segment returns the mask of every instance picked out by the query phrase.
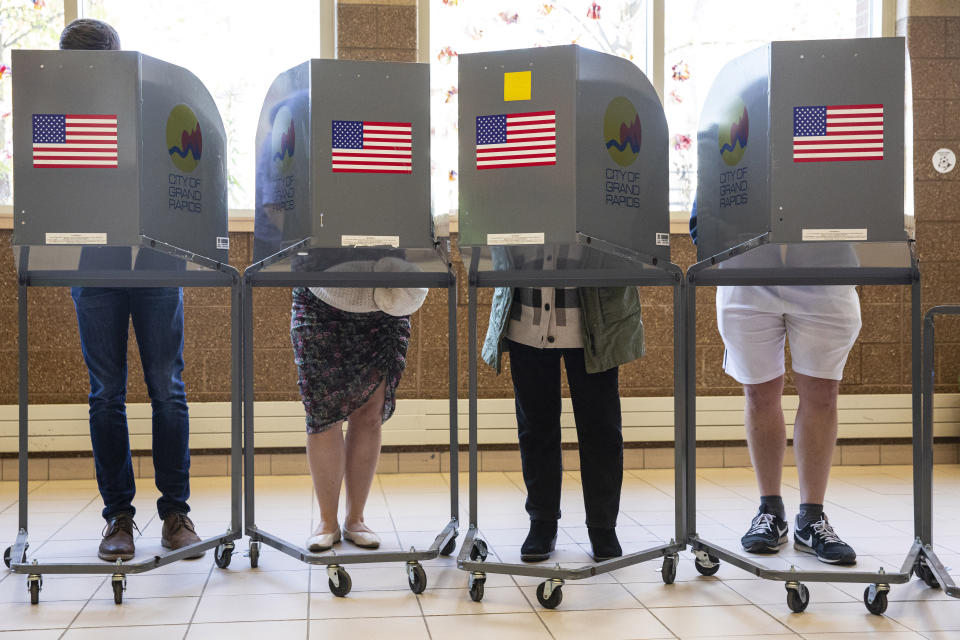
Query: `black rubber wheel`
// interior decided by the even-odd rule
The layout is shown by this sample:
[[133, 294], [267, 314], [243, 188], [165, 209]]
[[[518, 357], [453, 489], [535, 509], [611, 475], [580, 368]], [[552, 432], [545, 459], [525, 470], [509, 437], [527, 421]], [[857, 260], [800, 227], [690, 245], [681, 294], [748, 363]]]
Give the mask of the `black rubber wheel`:
[[554, 588], [549, 598], [545, 598], [544, 595], [546, 583], [540, 583], [537, 588], [537, 592], [536, 593], [538, 602], [544, 607], [548, 609], [555, 609], [562, 601], [562, 588], [558, 586]]
[[488, 553], [488, 548], [486, 542], [480, 539], [476, 539], [474, 542], [470, 552], [470, 556], [471, 560], [475, 561], [479, 558], [482, 562], [486, 560]]
[[872, 585], [865, 588], [863, 600], [865, 605], [869, 612], [875, 615], [881, 615], [886, 611], [888, 604], [887, 591], [877, 591], [873, 601], [871, 603], [869, 599], [871, 589], [874, 586]]
[[3, 557], [3, 561], [6, 567], [9, 569], [11, 565], [11, 559], [12, 547], [8, 547], [4, 550]]
[[927, 586], [937, 589], [941, 586], [932, 570], [925, 562], [918, 560], [914, 567], [914, 572], [917, 577], [924, 581]]
[[39, 580], [33, 580], [29, 582], [30, 601], [32, 605], [37, 605], [39, 602], [39, 597], [41, 585]]
[[484, 579], [475, 579], [471, 585], [470, 584], [469, 592], [471, 600], [475, 602], [481, 602], [484, 596]]
[[420, 564], [417, 564], [412, 567], [412, 575], [408, 572], [408, 583], [412, 592], [416, 594], [420, 594], [424, 592], [427, 586], [427, 576], [425, 570]]
[[112, 581], [112, 587], [114, 599], [115, 604], [119, 605], [123, 603], [123, 598], [124, 586], [122, 581]]
[[695, 562], [696, 569], [702, 576], [713, 576], [718, 572], [720, 567], [719, 563], [719, 559], [709, 554], [709, 559], [713, 564], [713, 566], [706, 566], [701, 564], [699, 558]]
[[809, 603], [809, 589], [801, 583], [797, 589], [787, 589], [787, 603], [789, 608], [796, 613], [801, 613], [806, 609]]
[[260, 547], [260, 542], [252, 542], [249, 547], [249, 556], [250, 564], [251, 568], [258, 568], [259, 563]]
[[352, 581], [348, 573], [342, 568], [338, 568], [337, 573], [339, 585], [335, 585], [332, 579], [328, 579], [328, 587], [332, 594], [338, 597], [344, 597], [352, 590]]
[[456, 536], [455, 536], [449, 540], [440, 551], [440, 555], [445, 556], [450, 556], [454, 551], [456, 547]]
[[668, 555], [663, 557], [663, 563], [661, 569], [662, 579], [665, 584], [673, 584], [675, 580], [677, 572], [678, 559], [676, 555]]
[[228, 546], [224, 544], [221, 544], [216, 547], [214, 557], [216, 566], [221, 569], [226, 569], [230, 564], [232, 558], [233, 546]]

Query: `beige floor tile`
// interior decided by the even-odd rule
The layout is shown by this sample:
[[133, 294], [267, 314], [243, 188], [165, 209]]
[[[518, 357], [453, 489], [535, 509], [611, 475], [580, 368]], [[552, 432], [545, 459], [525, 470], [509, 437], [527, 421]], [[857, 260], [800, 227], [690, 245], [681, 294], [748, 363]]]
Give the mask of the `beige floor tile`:
[[3, 633], [2, 640], [57, 640], [62, 636], [64, 630], [58, 629], [47, 629], [43, 630], [11, 631]]
[[469, 636], [476, 638], [494, 638], [498, 640], [546, 640], [552, 637], [536, 613], [516, 613], [514, 614], [479, 615], [431, 616], [426, 618], [432, 637], [446, 639], [466, 636], [465, 630], [469, 630]]
[[532, 611], [531, 605], [519, 588], [515, 586], [497, 587], [485, 587], [484, 596], [481, 602], [472, 601], [466, 588], [454, 589], [428, 590], [419, 596], [420, 603], [424, 614], [428, 616], [439, 615], [478, 614], [526, 612]]
[[[902, 631], [909, 630], [889, 617], [874, 615], [868, 612], [862, 603], [825, 603], [811, 602], [809, 609], [815, 615], [798, 614], [792, 613], [784, 606], [776, 607], [772, 606], [768, 609], [773, 616], [793, 630], [801, 634], [834, 632], [867, 633]], [[909, 603], [912, 607], [918, 603]]]
[[310, 622], [309, 638], [318, 640], [339, 639], [367, 639], [388, 638], [392, 640], [429, 640], [430, 636], [424, 619], [420, 617], [397, 617], [393, 618], [368, 618], [316, 620]]
[[891, 602], [886, 613], [888, 617], [910, 629], [922, 632], [934, 631], [941, 632], [953, 631], [960, 638], [960, 600], [953, 600], [945, 601], [903, 602]]
[[[198, 573], [156, 574], [130, 575], [127, 579], [127, 589], [124, 595], [124, 599], [133, 598], [188, 597], [199, 597], [204, 590], [209, 575]], [[104, 580], [100, 588], [94, 597], [101, 599], [108, 599], [113, 597], [112, 586], [109, 580]]]
[[303, 593], [284, 594], [203, 595], [193, 622], [231, 622], [277, 620], [297, 620], [306, 617], [308, 602], [308, 594]]
[[36, 629], [65, 628], [73, 619], [83, 606], [84, 602], [66, 601], [42, 603], [41, 605], [32, 605], [28, 603], [0, 603], [0, 631], [10, 631]]
[[129, 640], [134, 637], [138, 640], [172, 640], [176, 638], [182, 638], [187, 629], [187, 625], [159, 625], [157, 626], [144, 626], [101, 628], [73, 628], [68, 630], [64, 636], [64, 640]]
[[189, 622], [199, 599], [200, 598], [125, 598], [122, 605], [116, 605], [113, 600], [98, 599], [88, 602], [72, 626], [77, 627], [102, 627], [148, 625], [185, 624]]
[[625, 585], [628, 591], [633, 595], [647, 608], [666, 607], [744, 605], [749, 603], [742, 596], [720, 581], [713, 581], [711, 585], [699, 580], [688, 582], [675, 582], [671, 585], [652, 583], [634, 583]]
[[266, 622], [229, 622], [192, 624], [187, 635], [187, 640], [261, 640], [265, 638], [272, 638], [278, 640], [289, 638], [303, 638], [306, 633], [307, 622], [305, 618], [301, 620], [277, 620]]
[[649, 610], [662, 623], [680, 638], [699, 639], [719, 632], [731, 635], [792, 634], [792, 632], [759, 608], [751, 605], [701, 608], [697, 607], [658, 608]]
[[[562, 587], [562, 602], [561, 606], [565, 611], [582, 610], [628, 609], [641, 608], [641, 605], [633, 595], [621, 584], [583, 584], [578, 580], [577, 582], [569, 582]], [[536, 591], [538, 582], [534, 585], [526, 586], [522, 588], [529, 602], [537, 602]]]
[[601, 638], [605, 640], [637, 640], [651, 638], [674, 638], [673, 634], [656, 619], [649, 611], [629, 609], [619, 610], [611, 610], [600, 612], [567, 610], [566, 596], [561, 606], [563, 610], [547, 610], [540, 612], [540, 616], [552, 635], [557, 640], [582, 640], [586, 638]]
[[339, 598], [328, 592], [325, 585], [321, 591], [314, 591], [310, 596], [310, 619], [352, 618], [369, 617], [373, 611], [380, 617], [397, 617], [420, 616], [421, 612], [416, 596], [408, 590], [402, 591], [352, 591], [347, 597]]
[[[752, 580], [729, 580], [724, 583], [752, 603], [760, 605], [786, 605], [787, 592], [782, 582], [758, 579]], [[855, 596], [839, 587], [828, 583], [814, 582], [804, 582], [809, 591], [811, 603], [839, 602], [859, 602], [862, 595], [863, 585], [849, 585], [855, 589], [859, 589], [859, 593]], [[775, 610], [772, 606], [770, 610]]]
[[230, 570], [224, 571], [217, 570], [211, 573], [203, 595], [216, 596], [266, 594], [308, 593], [309, 569], [305, 567], [294, 571], [268, 571], [260, 569], [250, 569], [248, 563], [245, 558], [238, 558], [238, 566], [234, 569], [232, 564]]
[[824, 633], [804, 634], [802, 637], [806, 640], [924, 640], [926, 636], [910, 631], [895, 632], [886, 633], [876, 632], [852, 633]]
[[[101, 576], [69, 577], [54, 575], [49, 575], [44, 577], [41, 593], [41, 601], [46, 602], [78, 600], [87, 601], [106, 579]], [[12, 602], [29, 603], [30, 599], [25, 575], [9, 574], [0, 583], [0, 602]]]

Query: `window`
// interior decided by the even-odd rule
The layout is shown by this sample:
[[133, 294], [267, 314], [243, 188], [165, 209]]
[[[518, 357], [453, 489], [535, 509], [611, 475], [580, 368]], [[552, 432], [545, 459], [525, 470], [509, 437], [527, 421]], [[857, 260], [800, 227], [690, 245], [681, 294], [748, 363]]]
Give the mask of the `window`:
[[235, 0], [229, 3], [191, 0], [83, 0], [83, 16], [107, 21], [118, 30], [124, 49], [135, 50], [183, 67], [197, 75], [215, 99], [224, 123], [228, 143], [229, 205], [231, 209], [253, 209], [255, 176], [254, 139], [262, 104], [269, 86], [279, 73], [306, 60], [320, 56], [320, 2], [316, 0], [289, 0], [276, 6], [257, 0]]
[[430, 34], [432, 147], [431, 145], [433, 211], [435, 216], [456, 215], [458, 203], [458, 145], [457, 56], [462, 53], [569, 44], [573, 43], [633, 60], [642, 69], [647, 68], [647, 0], [627, 0], [596, 2], [580, 0], [560, 0], [553, 2], [522, 0], [503, 1], [429, 0]]
[[60, 33], [64, 24], [64, 0], [18, 0], [0, 3], [0, 116], [2, 123], [0, 130], [0, 193], [0, 204], [12, 205], [12, 137], [11, 50], [28, 48], [47, 49], [57, 47]]

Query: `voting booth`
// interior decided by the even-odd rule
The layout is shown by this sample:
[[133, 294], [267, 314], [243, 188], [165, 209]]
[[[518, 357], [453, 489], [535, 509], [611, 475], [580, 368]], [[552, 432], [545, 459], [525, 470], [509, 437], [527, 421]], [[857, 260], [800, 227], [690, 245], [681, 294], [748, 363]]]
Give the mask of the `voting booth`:
[[13, 62], [18, 68], [13, 90], [14, 210], [13, 245], [32, 247], [33, 269], [44, 256], [56, 255], [61, 268], [131, 269], [144, 264], [160, 269], [152, 259], [99, 248], [113, 247], [147, 248], [188, 259], [197, 256], [224, 264], [228, 263], [226, 137], [217, 107], [203, 84], [190, 71], [137, 52], [127, 51], [13, 51]]
[[[309, 564], [326, 566], [330, 591], [338, 597], [350, 593], [352, 582], [345, 565], [375, 562], [405, 562], [410, 589], [419, 594], [426, 588], [427, 577], [421, 561], [452, 553], [456, 543], [458, 511], [457, 476], [456, 341], [456, 281], [450, 266], [448, 240], [435, 238], [430, 203], [430, 141], [429, 64], [310, 60], [277, 75], [264, 100], [256, 136], [256, 202], [253, 264], [244, 271], [245, 366], [245, 531], [250, 537], [250, 565], [258, 567], [262, 543]], [[256, 524], [254, 458], [255, 447], [253, 298], [255, 288], [296, 286], [345, 288], [424, 287], [447, 288], [450, 404], [451, 474], [451, 518], [436, 537], [421, 547], [349, 553], [313, 553], [266, 530]]]
[[[670, 262], [668, 188], [668, 132], [662, 106], [652, 84], [632, 62], [618, 57], [571, 45], [459, 55], [459, 246], [469, 270], [470, 462], [470, 527], [457, 564], [469, 573], [468, 584], [471, 599], [482, 600], [487, 573], [522, 575], [543, 579], [537, 590], [538, 603], [549, 609], [560, 605], [564, 581], [582, 579], [655, 558], [664, 559], [663, 580], [673, 582], [682, 540], [631, 553], [615, 560], [572, 567], [513, 564], [487, 560], [487, 546], [478, 531], [477, 304], [479, 287], [603, 287], [664, 286], [674, 288], [674, 334], [682, 335], [681, 295], [682, 271]], [[675, 438], [682, 439], [684, 380], [681, 368], [675, 368]], [[682, 339], [675, 340], [675, 365], [682, 366]], [[678, 518], [676, 541], [684, 529]]]
[[905, 52], [903, 38], [870, 38], [864, 39], [774, 42], [734, 59], [721, 70], [707, 95], [699, 126], [697, 210], [698, 260], [703, 260], [749, 241], [777, 244], [810, 244], [831, 242], [906, 242], [904, 194], [905, 158]]
[[646, 256], [669, 260], [668, 167], [665, 160], [668, 149], [667, 125], [660, 101], [651, 83], [631, 61], [572, 45], [459, 55], [459, 170], [460, 192], [459, 221], [460, 246], [540, 244], [573, 244], [591, 237]]
[[[226, 136], [216, 104], [201, 82], [185, 69], [133, 51], [14, 51], [11, 62], [18, 70], [13, 79], [14, 250], [18, 275], [19, 421], [19, 532], [14, 545], [5, 551], [5, 561], [14, 572], [27, 574], [32, 603], [38, 603], [43, 574], [109, 574], [115, 602], [121, 604], [128, 574], [145, 572], [212, 548], [218, 565], [225, 568], [241, 532], [240, 507], [240, 273], [228, 265]], [[230, 443], [233, 464], [230, 521], [226, 532], [176, 551], [147, 548], [127, 563], [45, 562], [43, 549], [28, 559], [27, 468], [29, 432], [28, 289], [37, 286], [136, 288], [143, 287], [229, 287], [232, 293], [231, 352], [236, 365], [230, 377], [232, 404]]]
[[[706, 98], [699, 129], [696, 243], [699, 261], [687, 270], [686, 309], [686, 367], [691, 393], [687, 394], [685, 451], [686, 537], [700, 574], [712, 575], [721, 569], [721, 561], [765, 579], [785, 582], [787, 606], [796, 613], [807, 609], [811, 595], [804, 582], [866, 583], [863, 601], [869, 612], [880, 615], [886, 610], [890, 585], [908, 582], [912, 572], [922, 573], [924, 522], [930, 515], [922, 496], [932, 481], [921, 477], [924, 434], [920, 418], [920, 274], [906, 228], [912, 227], [912, 162], [905, 132], [911, 95], [904, 76], [908, 66], [903, 38], [859, 39], [774, 42], [732, 60], [719, 73]], [[696, 394], [692, 392], [696, 367], [697, 286], [826, 286], [833, 285], [908, 285], [911, 293], [915, 515], [916, 539], [901, 567], [860, 570], [781, 570], [701, 537], [697, 532], [696, 489]]]

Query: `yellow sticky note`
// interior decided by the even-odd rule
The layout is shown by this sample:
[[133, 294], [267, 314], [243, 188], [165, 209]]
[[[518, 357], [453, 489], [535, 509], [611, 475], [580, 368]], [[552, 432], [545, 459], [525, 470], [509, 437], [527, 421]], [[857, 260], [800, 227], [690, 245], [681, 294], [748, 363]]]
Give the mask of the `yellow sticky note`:
[[504, 73], [504, 101], [509, 101], [530, 100], [532, 93], [532, 71], [524, 71], [522, 72], [510, 72]]

